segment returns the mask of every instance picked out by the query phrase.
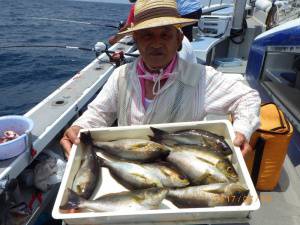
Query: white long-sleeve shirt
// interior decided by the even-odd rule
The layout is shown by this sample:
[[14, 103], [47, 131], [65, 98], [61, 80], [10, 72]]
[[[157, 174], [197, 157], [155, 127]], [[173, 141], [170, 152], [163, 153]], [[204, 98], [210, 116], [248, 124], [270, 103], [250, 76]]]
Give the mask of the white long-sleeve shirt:
[[[248, 140], [253, 132], [259, 125], [259, 118], [260, 98], [258, 93], [238, 80], [229, 77], [208, 66], [190, 64], [180, 59], [171, 76], [164, 85], [159, 93], [146, 110], [141, 100], [141, 86], [136, 71], [136, 62], [125, 65], [115, 70], [99, 94], [94, 101], [90, 103], [87, 110], [74, 124], [86, 128], [91, 128], [109, 126], [118, 118], [119, 125], [147, 124], [152, 123], [198, 121], [203, 119], [209, 113], [221, 114], [232, 113], [234, 121], [233, 127], [235, 131], [241, 132]], [[130, 97], [123, 97], [128, 94]], [[180, 93], [177, 90], [182, 89]]]

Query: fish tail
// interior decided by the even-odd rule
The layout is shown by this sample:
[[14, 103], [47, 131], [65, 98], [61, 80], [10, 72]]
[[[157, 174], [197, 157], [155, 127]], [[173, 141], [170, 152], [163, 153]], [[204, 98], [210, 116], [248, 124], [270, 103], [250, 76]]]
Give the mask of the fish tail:
[[80, 140], [86, 145], [93, 145], [93, 140], [90, 132], [85, 132], [87, 133], [81, 133], [80, 136]]
[[82, 203], [83, 199], [76, 194], [75, 192], [68, 188], [67, 191], [67, 201], [63, 206], [62, 204], [59, 208], [62, 210], [68, 210], [75, 209], [79, 209], [80, 204]]
[[97, 160], [100, 167], [106, 167], [107, 163], [106, 165], [106, 160], [103, 158], [99, 156], [97, 156]]
[[167, 147], [169, 146], [164, 145], [165, 147], [163, 154], [162, 153], [161, 158], [162, 160], [166, 160], [166, 159], [169, 155], [171, 153], [171, 149], [169, 148]]
[[160, 136], [152, 136], [148, 135], [149, 139], [154, 142], [159, 143], [161, 143], [162, 139], [162, 137]]
[[165, 135], [169, 133], [167, 132], [157, 128], [151, 127], [150, 128], [152, 131], [155, 137], [160, 137]]

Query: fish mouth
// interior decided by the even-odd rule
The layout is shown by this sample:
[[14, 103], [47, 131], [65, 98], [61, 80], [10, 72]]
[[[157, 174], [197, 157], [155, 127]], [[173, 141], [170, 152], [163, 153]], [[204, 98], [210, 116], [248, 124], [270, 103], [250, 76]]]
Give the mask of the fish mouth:
[[239, 176], [228, 176], [228, 179], [232, 182], [237, 182], [239, 180], [238, 177]]
[[226, 173], [225, 176], [232, 182], [237, 182], [239, 179], [238, 175], [234, 173]]

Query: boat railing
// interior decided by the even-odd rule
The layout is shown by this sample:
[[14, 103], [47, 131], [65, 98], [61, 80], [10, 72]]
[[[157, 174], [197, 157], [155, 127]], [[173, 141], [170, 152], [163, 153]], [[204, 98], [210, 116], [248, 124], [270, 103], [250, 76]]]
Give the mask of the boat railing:
[[[209, 8], [211, 6], [212, 2], [212, 0], [210, 0], [208, 6]], [[223, 4], [223, 0], [220, 0], [219, 3], [219, 5], [222, 5]]]
[[[219, 3], [214, 3], [214, 5], [223, 5], [223, 0], [220, 0]], [[212, 0], [209, 0], [208, 5], [206, 6], [210, 7], [212, 4]]]

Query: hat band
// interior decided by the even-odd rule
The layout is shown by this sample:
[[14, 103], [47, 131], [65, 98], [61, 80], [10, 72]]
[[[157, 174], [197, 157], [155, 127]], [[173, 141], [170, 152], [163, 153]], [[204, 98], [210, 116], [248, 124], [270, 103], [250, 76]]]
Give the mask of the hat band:
[[158, 8], [154, 8], [138, 13], [134, 16], [134, 23], [135, 25], [144, 21], [155, 18], [162, 17], [173, 17], [180, 18], [180, 16], [178, 13], [176, 8], [164, 7], [156, 7]]

